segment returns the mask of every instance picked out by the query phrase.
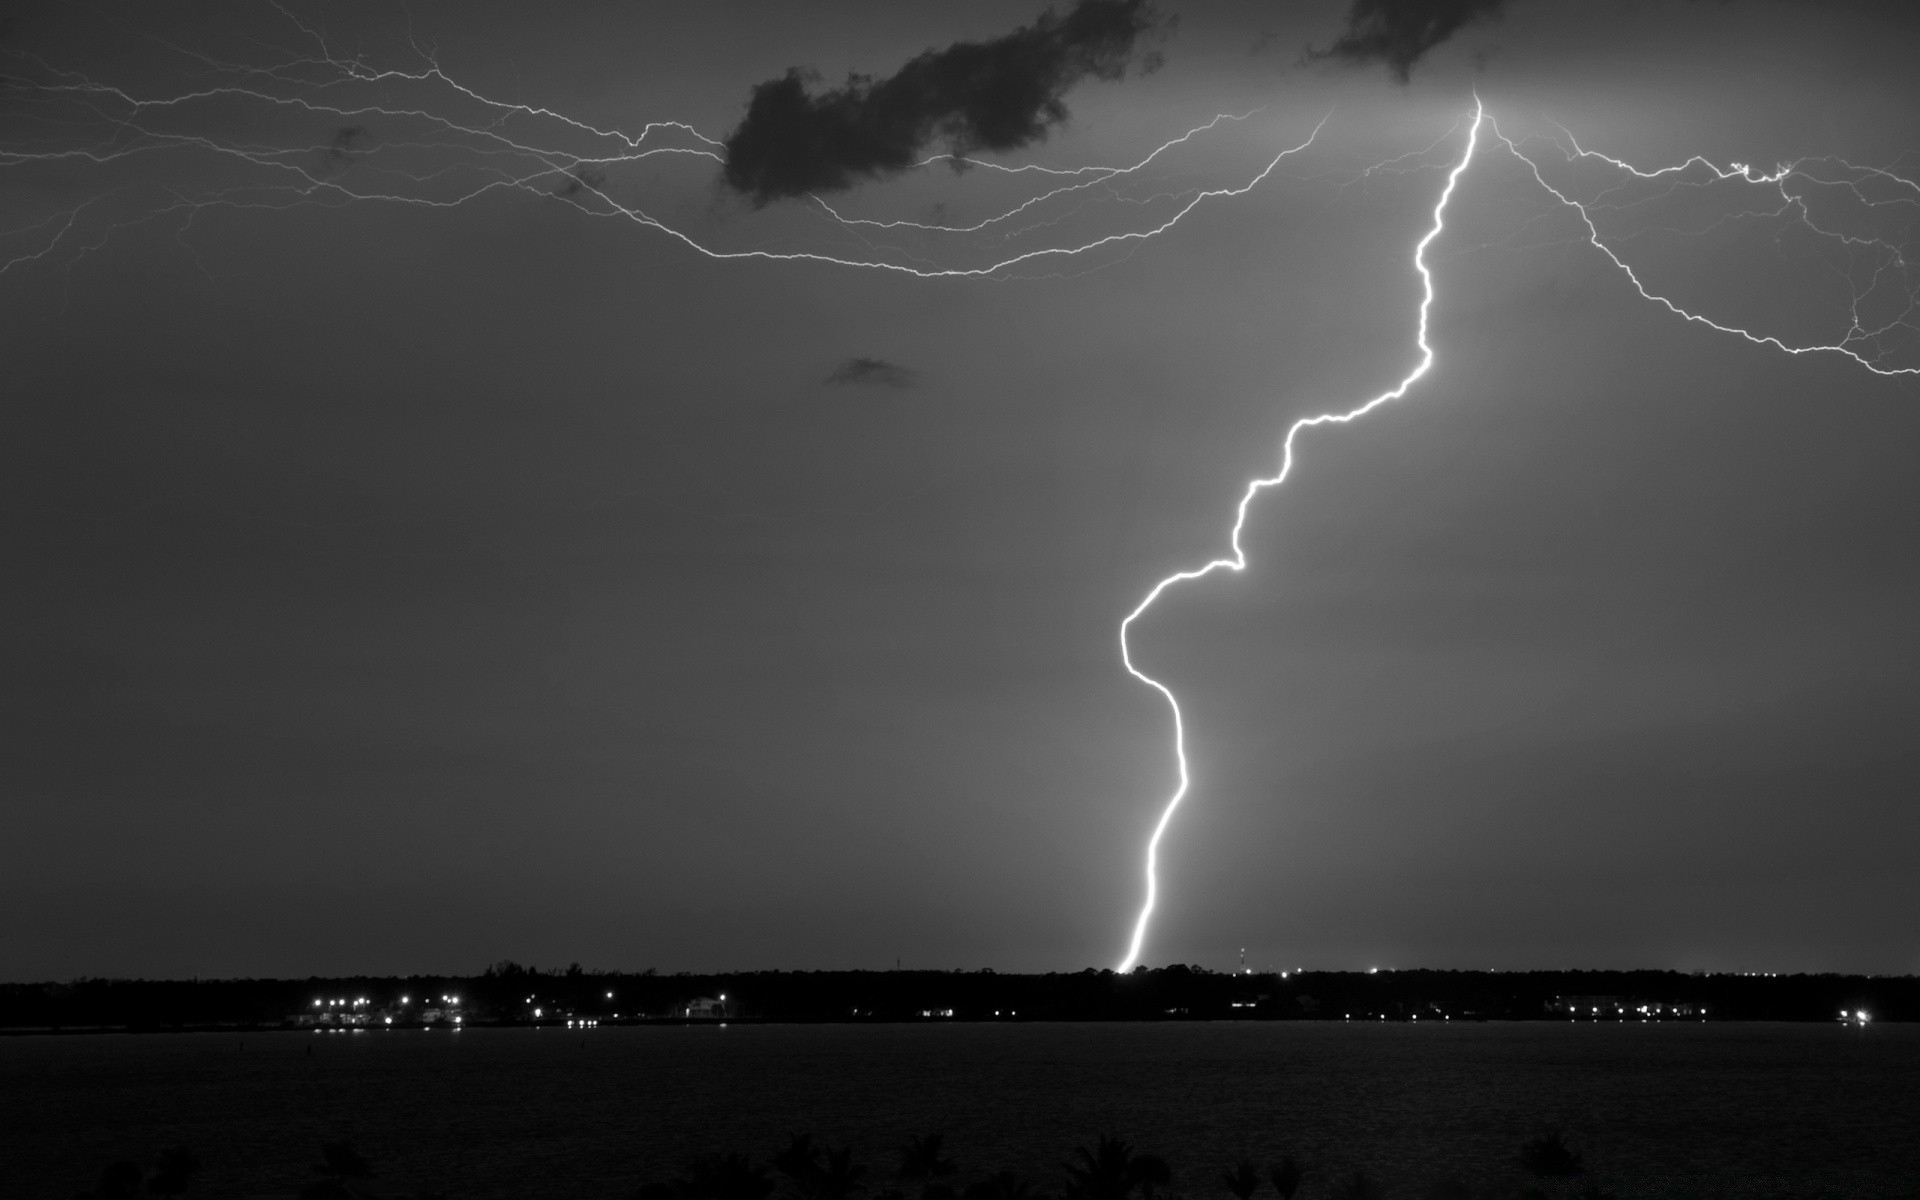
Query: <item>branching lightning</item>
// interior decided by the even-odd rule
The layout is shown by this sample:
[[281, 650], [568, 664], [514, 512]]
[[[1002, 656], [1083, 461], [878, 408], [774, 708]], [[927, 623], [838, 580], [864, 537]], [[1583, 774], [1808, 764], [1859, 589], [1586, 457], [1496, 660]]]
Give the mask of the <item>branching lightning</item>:
[[[658, 158], [723, 162], [720, 142], [682, 121], [652, 121], [635, 134], [582, 121], [546, 107], [496, 99], [451, 77], [430, 50], [413, 46], [426, 65], [416, 70], [381, 68], [333, 53], [320, 33], [286, 15], [319, 52], [263, 66], [231, 63], [181, 50], [225, 82], [160, 96], [145, 96], [41, 64], [31, 76], [10, 80], [28, 112], [37, 112], [69, 138], [76, 126], [94, 125], [101, 131], [93, 144], [52, 148], [0, 142], [0, 170], [80, 164], [103, 170], [136, 158], [195, 153], [253, 172], [255, 177], [226, 187], [170, 188], [159, 200], [94, 230], [85, 220], [114, 190], [0, 234], [0, 274], [68, 252], [81, 258], [121, 228], [213, 208], [284, 208], [375, 202], [452, 209], [505, 190], [559, 197], [593, 216], [621, 219], [668, 236], [709, 259], [812, 262], [934, 278], [999, 278], [1019, 269], [1146, 241], [1169, 231], [1207, 201], [1242, 196], [1265, 181], [1286, 160], [1308, 149], [1326, 123], [1324, 116], [1304, 139], [1275, 153], [1242, 183], [1156, 195], [1167, 203], [1131, 227], [993, 256], [971, 265], [925, 265], [903, 251], [890, 253], [865, 239], [864, 230], [910, 230], [934, 234], [977, 234], [1056, 201], [1139, 177], [1166, 153], [1228, 122], [1245, 122], [1253, 113], [1218, 115], [1166, 141], [1131, 165], [1057, 168], [957, 161], [1007, 174], [1071, 179], [967, 225], [847, 217], [816, 195], [811, 200], [832, 229], [859, 240], [863, 253], [722, 247], [660, 218], [607, 182], [608, 171]], [[212, 125], [233, 104], [330, 124], [330, 141], [243, 141], [175, 129], [167, 123], [196, 116]], [[397, 123], [414, 136], [396, 139], [371, 127]], [[427, 93], [412, 104], [382, 98], [395, 91]], [[953, 158], [934, 155], [919, 165], [924, 168]], [[449, 106], [470, 108], [472, 116], [457, 118]]]
[[[1793, 355], [1828, 353], [1844, 355], [1878, 375], [1920, 375], [1920, 365], [1897, 365], [1902, 353], [1910, 355], [1920, 335], [1920, 279], [1908, 257], [1907, 246], [1888, 237], [1849, 233], [1822, 223], [1810, 210], [1806, 189], [1825, 187], [1843, 189], [1866, 208], [1898, 207], [1910, 211], [1907, 229], [1920, 214], [1920, 185], [1884, 169], [1857, 166], [1829, 158], [1795, 160], [1765, 172], [1739, 162], [1720, 167], [1697, 155], [1678, 165], [1645, 172], [1620, 159], [1585, 149], [1564, 129], [1567, 146], [1554, 145], [1570, 161], [1598, 161], [1635, 181], [1673, 188], [1736, 180], [1777, 195], [1778, 205], [1754, 215], [1790, 222], [1835, 246], [1868, 256], [1866, 286], [1846, 274], [1852, 292], [1848, 327], [1836, 341], [1791, 344], [1782, 337], [1715, 320], [1651, 288], [1620, 253], [1606, 243], [1594, 213], [1613, 207], [1623, 184], [1608, 189], [1595, 199], [1581, 201], [1566, 187], [1549, 182], [1540, 163], [1494, 125], [1492, 133], [1529, 171], [1542, 189], [1579, 216], [1588, 242], [1620, 270], [1642, 297], [1691, 322]], [[1877, 297], [1885, 315], [1871, 318], [1862, 310]], [[1867, 189], [1877, 185], [1890, 194], [1875, 199]]]
[[[1259, 159], [1233, 184], [1160, 190], [1152, 169], [1176, 149], [1230, 125], [1244, 126], [1256, 113], [1220, 114], [1166, 141], [1128, 165], [1063, 167], [929, 156], [917, 166], [978, 169], [1015, 187], [1030, 177], [1042, 189], [973, 221], [854, 217], [816, 195], [793, 219], [813, 222], [804, 234], [857, 250], [731, 246], [662, 217], [641, 180], [608, 181], [610, 171], [724, 162], [723, 143], [682, 121], [650, 121], [634, 132], [593, 124], [545, 106], [500, 100], [453, 78], [431, 50], [407, 39], [422, 66], [400, 71], [336, 52], [322, 33], [275, 4], [309, 49], [262, 63], [238, 63], [168, 44], [195, 64], [195, 87], [146, 96], [16, 54], [0, 131], [0, 174], [100, 172], [108, 181], [76, 201], [6, 221], [0, 232], [0, 276], [85, 258], [123, 229], [177, 217], [181, 238], [202, 211], [384, 203], [446, 210], [512, 191], [557, 198], [584, 215], [621, 220], [666, 236], [707, 259], [811, 262], [930, 278], [999, 278], [1160, 237], [1208, 201], [1244, 196], [1317, 143], [1330, 114], [1294, 143]], [[1349, 423], [1408, 394], [1436, 363], [1429, 333], [1436, 288], [1428, 251], [1442, 234], [1460, 181], [1494, 141], [1526, 168], [1551, 213], [1572, 212], [1582, 240], [1604, 255], [1642, 297], [1693, 323], [1792, 355], [1838, 354], [1882, 376], [1920, 374], [1920, 271], [1911, 252], [1920, 233], [1920, 184], [1889, 170], [1825, 158], [1797, 159], [1768, 171], [1696, 157], [1653, 171], [1585, 148], [1568, 132], [1546, 139], [1508, 137], [1476, 96], [1460, 155], [1447, 170], [1426, 231], [1411, 249], [1420, 285], [1414, 364], [1394, 387], [1353, 406], [1295, 420], [1283, 433], [1275, 473], [1248, 481], [1235, 509], [1226, 554], [1157, 581], [1118, 625], [1124, 670], [1164, 699], [1171, 719], [1175, 787], [1162, 803], [1144, 850], [1144, 893], [1119, 970], [1138, 964], [1158, 899], [1160, 845], [1191, 786], [1184, 719], [1176, 693], [1135, 664], [1133, 627], [1171, 588], [1248, 566], [1242, 536], [1255, 498], [1288, 480], [1303, 430]], [[1654, 281], [1629, 244], [1648, 233], [1696, 235], [1770, 221], [1776, 238], [1803, 237], [1847, 295], [1845, 324], [1835, 336], [1798, 339], [1713, 315]], [[1763, 203], [1719, 214], [1702, 228], [1612, 228], [1670, 199], [1716, 187], [1753, 190]], [[1104, 203], [1126, 219], [1033, 246], [1035, 233], [1095, 215]], [[185, 179], [167, 183], [119, 178], [112, 173], [160, 159], [182, 163]], [[1459, 135], [1459, 124], [1439, 142], [1360, 172], [1397, 172]], [[870, 240], [888, 236], [930, 238], [931, 256]]]
[[1239, 572], [1248, 564], [1241, 539], [1251, 504], [1262, 491], [1282, 485], [1293, 468], [1295, 440], [1302, 430], [1324, 425], [1349, 423], [1385, 404], [1401, 398], [1430, 370], [1435, 356], [1428, 339], [1430, 312], [1435, 296], [1432, 272], [1426, 262], [1426, 250], [1443, 231], [1446, 208], [1476, 149], [1484, 111], [1477, 101], [1464, 152], [1450, 170], [1433, 212], [1433, 223], [1414, 248], [1413, 263], [1422, 280], [1416, 340], [1419, 361], [1395, 386], [1354, 407], [1295, 420], [1282, 439], [1279, 467], [1273, 475], [1254, 479], [1247, 486], [1237, 506], [1229, 538], [1231, 554], [1169, 576], [1156, 583], [1119, 625], [1120, 656], [1127, 672], [1159, 693], [1169, 706], [1178, 783], [1164, 805], [1147, 843], [1144, 862], [1145, 898], [1134, 924], [1127, 952], [1116, 969], [1126, 972], [1138, 961], [1158, 896], [1157, 863], [1159, 844], [1190, 785], [1182, 710], [1172, 689], [1139, 669], [1133, 661], [1129, 639], [1130, 628], [1168, 589], [1224, 570]]

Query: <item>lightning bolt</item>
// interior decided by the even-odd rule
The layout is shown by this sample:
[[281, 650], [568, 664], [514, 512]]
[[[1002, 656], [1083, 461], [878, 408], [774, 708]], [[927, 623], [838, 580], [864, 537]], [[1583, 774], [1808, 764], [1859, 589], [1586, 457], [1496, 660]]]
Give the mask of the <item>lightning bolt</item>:
[[[1139, 195], [1149, 170], [1173, 149], [1254, 115], [1222, 113], [1166, 141], [1129, 165], [1068, 167], [1002, 164], [935, 154], [917, 165], [977, 166], [1007, 180], [1036, 177], [1040, 191], [976, 222], [952, 223], [848, 216], [816, 195], [806, 210], [830, 234], [859, 244], [860, 251], [726, 247], [674, 225], [606, 183], [610, 168], [722, 159], [723, 144], [683, 121], [651, 121], [632, 133], [583, 121], [551, 108], [498, 99], [458, 81], [408, 33], [419, 69], [390, 69], [336, 53], [324, 35], [276, 2], [272, 5], [313, 49], [263, 63], [232, 63], [166, 42], [211, 80], [171, 94], [143, 96], [3, 50], [28, 69], [3, 81], [27, 128], [41, 120], [50, 140], [0, 140], [0, 171], [107, 169], [138, 159], [187, 156], [251, 174], [230, 186], [148, 185], [161, 195], [129, 215], [113, 210], [137, 189], [117, 186], [0, 232], [0, 276], [68, 254], [75, 260], [101, 247], [117, 230], [183, 213], [182, 233], [207, 208], [270, 209], [376, 203], [453, 209], [505, 191], [560, 197], [588, 216], [627, 222], [665, 236], [708, 259], [811, 262], [930, 278], [995, 278], [1161, 237], [1204, 203], [1246, 195], [1316, 143], [1332, 114], [1236, 184]], [[1525, 166], [1554, 209], [1574, 213], [1584, 241], [1608, 259], [1641, 297], [1690, 322], [1790, 355], [1839, 354], [1882, 376], [1919, 374], [1920, 364], [1920, 276], [1901, 237], [1854, 233], [1817, 218], [1808, 196], [1819, 189], [1845, 189], [1864, 210], [1920, 213], [1920, 184], [1884, 169], [1827, 158], [1798, 159], [1769, 170], [1696, 158], [1651, 171], [1584, 147], [1567, 131], [1548, 141], [1562, 166], [1611, 170], [1618, 182], [1591, 196], [1555, 179], [1556, 163], [1500, 129], [1476, 94], [1462, 152], [1450, 167], [1412, 261], [1421, 281], [1414, 364], [1395, 386], [1351, 407], [1298, 419], [1284, 431], [1275, 473], [1248, 481], [1233, 514], [1228, 554], [1158, 580], [1118, 625], [1124, 670], [1164, 699], [1171, 721], [1175, 786], [1162, 804], [1144, 850], [1144, 893], [1119, 970], [1137, 964], [1159, 899], [1158, 854], [1170, 823], [1191, 789], [1184, 718], [1176, 693], [1134, 663], [1133, 627], [1171, 588], [1248, 565], [1241, 538], [1255, 499], [1288, 479], [1302, 431], [1348, 423], [1408, 394], [1435, 364], [1428, 326], [1437, 291], [1427, 253], [1445, 230], [1448, 206], [1487, 138]], [[1612, 236], [1604, 225], [1611, 216], [1658, 196], [1718, 183], [1760, 189], [1770, 207], [1721, 219], [1772, 218], [1812, 234], [1841, 257], [1852, 296], [1847, 326], [1837, 339], [1796, 341], [1710, 316], [1651, 285], [1621, 246], [1635, 234]], [[1101, 200], [1121, 200], [1148, 215], [1115, 232], [1095, 232], [1031, 248], [1026, 236], [1079, 215]], [[966, 265], [924, 261], [900, 246], [879, 246], [869, 238], [900, 233], [936, 239], [947, 255], [958, 238], [990, 234], [1001, 248]], [[190, 122], [209, 109], [216, 124], [224, 106], [250, 106], [248, 142], [196, 131]], [[335, 125], [331, 143], [263, 134], [274, 114]], [[1366, 169], [1394, 173], [1458, 135], [1458, 124], [1432, 146]], [[399, 126], [405, 136], [364, 139], [363, 121]], [[92, 127], [97, 136], [76, 146], [74, 130]]]
[[1170, 588], [1207, 577], [1219, 571], [1243, 571], [1248, 562], [1240, 539], [1253, 501], [1264, 491], [1282, 485], [1292, 470], [1296, 437], [1304, 430], [1325, 425], [1347, 424], [1392, 401], [1400, 399], [1431, 369], [1435, 356], [1428, 339], [1430, 312], [1435, 296], [1432, 273], [1426, 261], [1426, 250], [1443, 233], [1446, 208], [1477, 147], [1485, 110], [1477, 99], [1465, 150], [1449, 171], [1434, 210], [1432, 225], [1414, 247], [1413, 262], [1423, 282], [1416, 338], [1418, 362], [1394, 387], [1350, 408], [1298, 419], [1288, 428], [1281, 442], [1280, 464], [1274, 474], [1249, 481], [1237, 506], [1229, 540], [1232, 554], [1168, 576], [1156, 583], [1119, 625], [1120, 656], [1128, 673], [1161, 695], [1171, 714], [1177, 785], [1165, 802], [1147, 844], [1144, 865], [1145, 898], [1134, 923], [1128, 949], [1116, 969], [1127, 972], [1138, 961], [1158, 896], [1157, 864], [1159, 847], [1173, 816], [1190, 789], [1183, 714], [1175, 693], [1165, 684], [1140, 670], [1133, 660], [1129, 635], [1132, 627]]
[[[1638, 182], [1673, 180], [1672, 186], [1686, 186], [1686, 174], [1703, 172], [1714, 181], [1734, 181], [1772, 190], [1780, 198], [1778, 207], [1766, 215], [1790, 219], [1836, 245], [1866, 250], [1879, 258], [1865, 293], [1854, 283], [1849, 327], [1838, 341], [1790, 344], [1781, 337], [1714, 320], [1649, 287], [1623, 256], [1606, 243], [1594, 215], [1618, 187], [1586, 202], [1548, 181], [1541, 164], [1493, 124], [1493, 134], [1528, 169], [1539, 186], [1580, 218], [1588, 242], [1622, 272], [1640, 296], [1693, 323], [1792, 355], [1840, 354], [1881, 376], [1920, 374], [1920, 366], [1887, 366], [1889, 340], [1920, 335], [1919, 309], [1904, 247], [1882, 238], [1861, 237], [1823, 226], [1810, 211], [1804, 194], [1790, 190], [1796, 182], [1845, 188], [1867, 207], [1908, 206], [1920, 210], [1920, 185], [1881, 168], [1861, 167], [1831, 159], [1798, 159], [1766, 172], [1738, 162], [1722, 167], [1696, 155], [1677, 165], [1645, 172], [1626, 161], [1583, 148], [1569, 131], [1561, 131], [1572, 151], [1567, 160], [1597, 160]], [[1905, 282], [1904, 301], [1888, 319], [1870, 324], [1861, 312], [1862, 300], [1890, 276]], [[1911, 194], [1873, 200], [1861, 189], [1871, 181]], [[1838, 162], [1838, 179], [1814, 173], [1814, 167]]]
[[[657, 158], [722, 161], [722, 143], [683, 121], [652, 121], [635, 133], [594, 125], [544, 106], [502, 100], [465, 85], [446, 72], [431, 50], [409, 42], [427, 65], [418, 69], [376, 68], [360, 58], [337, 57], [318, 32], [275, 5], [299, 33], [318, 47], [318, 56], [293, 56], [264, 66], [226, 62], [174, 45], [222, 81], [171, 94], [144, 96], [34, 61], [35, 70], [7, 81], [25, 101], [25, 109], [63, 131], [92, 122], [102, 129], [96, 144], [44, 149], [31, 142], [0, 145], [0, 169], [81, 165], [103, 168], [168, 152], [198, 154], [263, 173], [260, 181], [201, 193], [170, 188], [166, 199], [84, 243], [87, 216], [105, 195], [0, 234], [26, 244], [11, 256], [0, 251], [0, 276], [70, 248], [81, 258], [123, 227], [211, 208], [283, 208], [375, 202], [453, 209], [498, 192], [514, 190], [572, 200], [590, 215], [627, 221], [667, 236], [708, 259], [813, 262], [933, 278], [1002, 278], [1017, 270], [1135, 244], [1163, 235], [1204, 203], [1244, 195], [1269, 178], [1284, 161], [1310, 148], [1327, 122], [1323, 116], [1302, 141], [1278, 151], [1241, 183], [1150, 197], [1146, 202], [1172, 199], [1171, 211], [1138, 227], [1000, 254], [972, 266], [927, 265], [866, 242], [864, 230], [909, 230], [938, 235], [976, 234], [1060, 199], [1139, 177], [1168, 151], [1254, 113], [1222, 113], [1169, 139], [1131, 165], [1070, 167], [1006, 166], [936, 154], [918, 166], [950, 160], [1014, 176], [1034, 174], [1065, 181], [969, 226], [846, 217], [818, 196], [810, 198], [831, 229], [860, 240], [868, 253], [719, 247], [614, 194], [603, 172]], [[340, 127], [334, 144], [239, 142], [171, 127], [203, 110], [236, 103], [295, 118], [321, 118]], [[417, 140], [382, 141], [362, 148], [353, 140], [368, 132], [363, 122], [400, 122], [423, 131]], [[544, 127], [576, 148], [513, 131], [529, 124]], [[393, 93], [424, 96], [416, 103], [395, 103], [383, 98]], [[468, 120], [452, 116], [448, 105], [476, 111]], [[387, 161], [410, 152], [423, 163]], [[362, 182], [370, 174], [386, 181], [382, 187]], [[355, 100], [370, 91], [382, 99]]]

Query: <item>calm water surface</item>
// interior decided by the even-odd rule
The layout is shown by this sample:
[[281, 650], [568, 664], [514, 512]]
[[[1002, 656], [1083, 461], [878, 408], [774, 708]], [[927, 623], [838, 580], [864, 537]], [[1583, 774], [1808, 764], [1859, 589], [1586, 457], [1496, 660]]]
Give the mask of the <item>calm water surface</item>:
[[150, 1160], [164, 1146], [186, 1142], [208, 1163], [195, 1195], [287, 1196], [311, 1178], [319, 1141], [349, 1139], [378, 1170], [377, 1192], [443, 1189], [458, 1200], [622, 1197], [709, 1149], [771, 1154], [796, 1129], [852, 1146], [880, 1175], [906, 1135], [942, 1130], [964, 1176], [1010, 1167], [1051, 1188], [1070, 1149], [1108, 1130], [1169, 1159], [1185, 1197], [1225, 1197], [1217, 1175], [1243, 1156], [1265, 1161], [1287, 1151], [1323, 1167], [1307, 1192], [1322, 1196], [1337, 1173], [1364, 1166], [1397, 1196], [1414, 1197], [1447, 1173], [1484, 1185], [1512, 1179], [1516, 1145], [1556, 1123], [1619, 1196], [1920, 1197], [1920, 1026], [1696, 1025], [1235, 1023], [1144, 1025], [758, 1026], [384, 1033], [23, 1037], [0, 1039], [0, 1196], [71, 1198], [115, 1158]]

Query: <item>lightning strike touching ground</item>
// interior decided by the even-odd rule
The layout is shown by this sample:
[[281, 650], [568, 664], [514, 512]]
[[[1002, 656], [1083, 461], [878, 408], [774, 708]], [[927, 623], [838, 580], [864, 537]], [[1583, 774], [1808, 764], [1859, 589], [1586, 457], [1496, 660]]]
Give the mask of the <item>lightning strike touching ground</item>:
[[[77, 260], [102, 248], [118, 231], [175, 217], [182, 243], [196, 216], [209, 210], [288, 209], [374, 203], [448, 209], [511, 193], [561, 199], [579, 214], [622, 221], [665, 235], [707, 259], [812, 262], [928, 278], [999, 278], [1159, 238], [1207, 201], [1245, 196], [1321, 139], [1329, 113], [1295, 144], [1263, 152], [1225, 184], [1154, 192], [1148, 174], [1181, 147], [1255, 115], [1223, 113], [1170, 138], [1129, 165], [1064, 167], [928, 156], [915, 169], [950, 163], [1040, 190], [967, 221], [852, 216], [816, 195], [788, 212], [810, 238], [857, 249], [738, 246], [659, 216], [653, 193], [663, 170], [724, 163], [724, 143], [680, 121], [651, 121], [632, 132], [587, 122], [542, 105], [499, 100], [450, 76], [432, 52], [408, 40], [423, 66], [403, 71], [340, 55], [320, 33], [279, 8], [303, 41], [316, 47], [262, 63], [235, 63], [169, 44], [193, 63], [193, 86], [145, 95], [10, 53], [8, 136], [0, 140], [0, 173], [102, 174], [102, 185], [69, 203], [49, 205], [0, 229], [0, 277]], [[1174, 691], [1135, 664], [1130, 638], [1136, 622], [1171, 588], [1248, 565], [1241, 539], [1255, 498], [1288, 479], [1302, 430], [1350, 422], [1409, 393], [1436, 362], [1428, 330], [1437, 292], [1428, 253], [1442, 233], [1457, 186], [1481, 153], [1483, 130], [1528, 169], [1551, 213], [1577, 216], [1581, 241], [1600, 251], [1642, 296], [1688, 321], [1793, 355], [1838, 353], [1881, 376], [1920, 374], [1920, 275], [1909, 252], [1920, 208], [1920, 185], [1889, 170], [1825, 158], [1800, 158], [1767, 171], [1700, 158], [1650, 171], [1584, 148], [1564, 130], [1545, 154], [1502, 131], [1476, 95], [1471, 113], [1428, 150], [1465, 133], [1464, 149], [1447, 170], [1428, 227], [1411, 250], [1420, 285], [1414, 364], [1394, 387], [1353, 406], [1295, 420], [1284, 432], [1275, 473], [1248, 481], [1235, 509], [1227, 554], [1157, 581], [1118, 625], [1123, 668], [1166, 701], [1176, 777], [1144, 847], [1144, 893], [1119, 970], [1138, 964], [1159, 897], [1158, 850], [1191, 785], [1183, 713]], [[1807, 339], [1766, 332], [1754, 323], [1713, 317], [1655, 281], [1627, 244], [1649, 232], [1686, 238], [1736, 229], [1744, 222], [1771, 222], [1776, 237], [1807, 237], [1845, 293], [1839, 330]], [[1750, 189], [1765, 201], [1685, 226], [1615, 229], [1660, 203], [1715, 188]], [[1034, 244], [1020, 239], [1090, 214], [1107, 201], [1127, 219]], [[158, 182], [113, 174], [157, 160], [179, 165], [178, 176]], [[867, 240], [882, 234], [930, 235], [927, 254]], [[1428, 153], [1418, 150], [1359, 172], [1399, 172]], [[992, 250], [962, 260], [966, 236], [990, 233]], [[1892, 213], [1892, 232], [1871, 222]]]
[[1251, 480], [1239, 501], [1229, 538], [1232, 554], [1169, 576], [1156, 583], [1119, 625], [1121, 659], [1128, 673], [1163, 696], [1171, 715], [1178, 784], [1165, 802], [1146, 846], [1144, 866], [1145, 897], [1132, 929], [1128, 950], [1116, 969], [1127, 972], [1139, 959], [1158, 893], [1157, 860], [1159, 845], [1190, 784], [1182, 710], [1171, 688], [1140, 670], [1133, 662], [1128, 636], [1132, 625], [1171, 587], [1207, 577], [1220, 570], [1242, 571], [1247, 561], [1240, 539], [1253, 500], [1263, 491], [1284, 483], [1294, 463], [1294, 441], [1302, 430], [1323, 425], [1349, 423], [1391, 401], [1402, 398], [1431, 368], [1435, 356], [1428, 339], [1430, 311], [1435, 297], [1432, 273], [1425, 259], [1427, 248], [1443, 233], [1445, 211], [1458, 182], [1473, 158], [1485, 112], [1477, 100], [1464, 152], [1449, 171], [1433, 212], [1433, 224], [1414, 247], [1413, 263], [1420, 276], [1422, 288], [1416, 338], [1419, 354], [1417, 364], [1393, 387], [1352, 408], [1298, 419], [1288, 428], [1282, 440], [1279, 467], [1273, 475]]

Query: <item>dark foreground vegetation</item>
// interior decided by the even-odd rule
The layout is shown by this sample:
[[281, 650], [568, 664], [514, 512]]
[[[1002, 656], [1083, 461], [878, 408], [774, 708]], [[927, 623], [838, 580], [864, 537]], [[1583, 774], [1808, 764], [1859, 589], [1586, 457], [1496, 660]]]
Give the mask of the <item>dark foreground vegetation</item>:
[[1704, 974], [1651, 971], [1499, 972], [1437, 971], [1218, 973], [1192, 967], [1023, 975], [954, 971], [750, 972], [700, 975], [534, 969], [507, 961], [474, 976], [308, 978], [304, 980], [106, 980], [0, 985], [0, 1031], [47, 1031], [522, 1024], [619, 1023], [684, 1020], [832, 1021], [1331, 1020], [1725, 1020], [1826, 1021], [1864, 1012], [1874, 1022], [1920, 1020], [1920, 977]]
[[[1613, 1195], [1556, 1128], [1524, 1142], [1510, 1162], [1492, 1164], [1476, 1184], [1448, 1176], [1411, 1191], [1387, 1186], [1363, 1169], [1331, 1176], [1287, 1154], [1268, 1164], [1244, 1160], [1220, 1171], [1178, 1176], [1168, 1161], [1107, 1134], [1072, 1151], [1054, 1181], [1032, 1181], [1008, 1170], [969, 1173], [961, 1170], [938, 1133], [909, 1139], [900, 1149], [896, 1168], [888, 1175], [854, 1160], [851, 1149], [815, 1142], [810, 1134], [792, 1134], [786, 1147], [762, 1162], [742, 1153], [712, 1153], [693, 1159], [678, 1176], [645, 1184], [626, 1194], [633, 1200], [1181, 1200], [1203, 1196], [1247, 1200], [1277, 1196], [1281, 1200], [1383, 1200], [1390, 1195], [1433, 1200], [1612, 1200]], [[347, 1142], [323, 1143], [310, 1175], [291, 1183], [286, 1195], [301, 1200], [450, 1200], [443, 1193], [382, 1191], [374, 1167]], [[203, 1163], [190, 1149], [179, 1147], [164, 1152], [150, 1170], [131, 1159], [108, 1166], [93, 1189], [79, 1192], [75, 1200], [136, 1200], [143, 1196], [181, 1196], [198, 1191]], [[217, 1190], [217, 1179], [207, 1178], [207, 1195]]]

